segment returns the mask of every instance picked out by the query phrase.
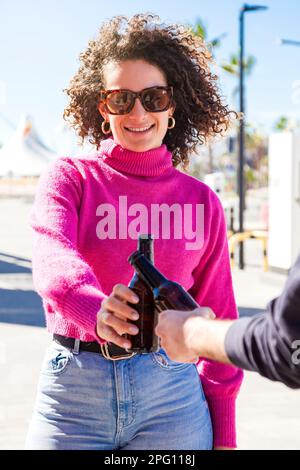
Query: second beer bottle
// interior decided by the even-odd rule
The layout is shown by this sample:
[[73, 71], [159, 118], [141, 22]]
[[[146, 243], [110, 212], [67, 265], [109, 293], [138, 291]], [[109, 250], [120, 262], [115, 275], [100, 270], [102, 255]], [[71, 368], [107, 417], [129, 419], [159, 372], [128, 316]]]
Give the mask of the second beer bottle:
[[[128, 286], [139, 296], [139, 304], [128, 304], [132, 307], [139, 313], [139, 319], [133, 323], [140, 329], [137, 335], [125, 335], [126, 338], [131, 339], [132, 347], [127, 351], [141, 353], [155, 352], [158, 348], [157, 340], [154, 331], [154, 322], [155, 308], [153, 294], [151, 290], [138, 274], [139, 273], [135, 272]], [[151, 234], [139, 235], [138, 244], [138, 252], [144, 255], [149, 263], [153, 264], [153, 238]]]
[[136, 250], [129, 258], [128, 261], [135, 269], [139, 276], [152, 291], [155, 303], [155, 307], [158, 312], [169, 309], [182, 310], [187, 311], [195, 309], [199, 307], [197, 303], [193, 298], [181, 285], [166, 278], [143, 254]]

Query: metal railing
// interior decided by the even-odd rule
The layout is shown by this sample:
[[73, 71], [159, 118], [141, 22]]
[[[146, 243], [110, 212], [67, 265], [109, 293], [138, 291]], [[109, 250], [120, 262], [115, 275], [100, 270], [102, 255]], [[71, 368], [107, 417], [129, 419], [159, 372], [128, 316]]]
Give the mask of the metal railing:
[[247, 231], [240, 233], [241, 232], [234, 233], [229, 230], [228, 233], [228, 242], [229, 246], [230, 260], [231, 268], [235, 267], [234, 266], [234, 262], [235, 248], [240, 242], [244, 242], [250, 239], [256, 239], [262, 241], [263, 261], [263, 265], [264, 271], [268, 271], [268, 257], [267, 248], [268, 236], [268, 232], [263, 230], [257, 230]]

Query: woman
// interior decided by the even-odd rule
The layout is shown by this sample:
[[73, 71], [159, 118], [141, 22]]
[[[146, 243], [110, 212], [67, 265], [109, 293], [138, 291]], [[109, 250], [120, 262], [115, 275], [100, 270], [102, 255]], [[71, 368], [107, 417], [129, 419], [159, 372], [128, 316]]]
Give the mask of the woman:
[[136, 334], [134, 323], [136, 313], [127, 302], [136, 302], [127, 286], [134, 272], [126, 259], [135, 250], [139, 233], [155, 233], [155, 265], [169, 278], [183, 285], [200, 305], [211, 307], [219, 318], [236, 318], [237, 314], [232, 287], [223, 210], [217, 197], [206, 185], [175, 168], [187, 165], [190, 153], [209, 137], [228, 128], [230, 111], [221, 102], [209, 64], [210, 56], [201, 40], [182, 27], [160, 24], [156, 16], [139, 14], [131, 18], [117, 17], [103, 25], [98, 36], [80, 57], [81, 66], [67, 89], [70, 102], [64, 113], [82, 139], [88, 138], [97, 148], [96, 154], [76, 158], [60, 157], [40, 179], [31, 221], [34, 232], [33, 276], [36, 289], [43, 299], [48, 329], [54, 336], [42, 367], [36, 404], [27, 439], [27, 449], [195, 449], [232, 448], [236, 447], [234, 404], [243, 373], [234, 367], [199, 359], [197, 365], [178, 363], [170, 360], [163, 349], [156, 353], [131, 355], [125, 350], [131, 347], [123, 333]]

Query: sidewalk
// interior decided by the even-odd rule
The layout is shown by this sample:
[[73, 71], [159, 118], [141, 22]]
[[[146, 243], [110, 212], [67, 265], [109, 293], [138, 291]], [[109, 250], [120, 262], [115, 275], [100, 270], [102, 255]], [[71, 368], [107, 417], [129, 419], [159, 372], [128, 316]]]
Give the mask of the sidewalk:
[[[253, 372], [245, 372], [245, 378], [237, 402], [238, 445], [240, 449], [300, 449], [300, 425], [299, 390], [292, 390], [280, 383], [270, 381]], [[280, 293], [285, 282], [286, 276], [268, 272], [264, 273], [261, 268], [247, 267], [245, 271], [241, 271], [236, 268], [232, 271], [237, 301], [241, 315], [255, 313], [263, 308], [269, 301]]]
[[[27, 213], [30, 208], [30, 201], [26, 202], [19, 200], [0, 200], [0, 237], [1, 241], [0, 256], [0, 372], [2, 380], [0, 391], [0, 449], [22, 449], [34, 399], [39, 370], [45, 349], [49, 341], [49, 336], [43, 326], [44, 322], [40, 299], [33, 291], [30, 267], [31, 249], [31, 235], [27, 223]], [[247, 372], [237, 403], [238, 444], [240, 449], [300, 449], [300, 420], [299, 391], [291, 390], [281, 384], [269, 381], [254, 373]], [[269, 300], [279, 294], [286, 280], [285, 276], [269, 272], [264, 273], [260, 266], [261, 260], [260, 246], [254, 239], [246, 249], [246, 262], [254, 259], [256, 264], [248, 265], [244, 272], [234, 268], [233, 277], [236, 296], [241, 315], [251, 315], [263, 309]]]

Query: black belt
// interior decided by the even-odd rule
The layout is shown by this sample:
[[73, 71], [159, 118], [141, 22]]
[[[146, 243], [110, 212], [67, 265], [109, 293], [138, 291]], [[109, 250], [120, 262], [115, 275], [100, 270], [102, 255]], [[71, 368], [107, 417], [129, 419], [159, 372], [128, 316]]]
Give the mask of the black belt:
[[90, 352], [97, 353], [103, 356], [107, 359], [114, 360], [127, 359], [134, 356], [137, 353], [128, 352], [124, 349], [112, 343], [107, 343], [100, 345], [97, 341], [89, 342], [85, 342], [68, 337], [56, 334], [53, 334], [53, 339], [60, 344], [65, 347], [73, 351], [73, 353], [77, 354], [81, 351], [86, 351]]

